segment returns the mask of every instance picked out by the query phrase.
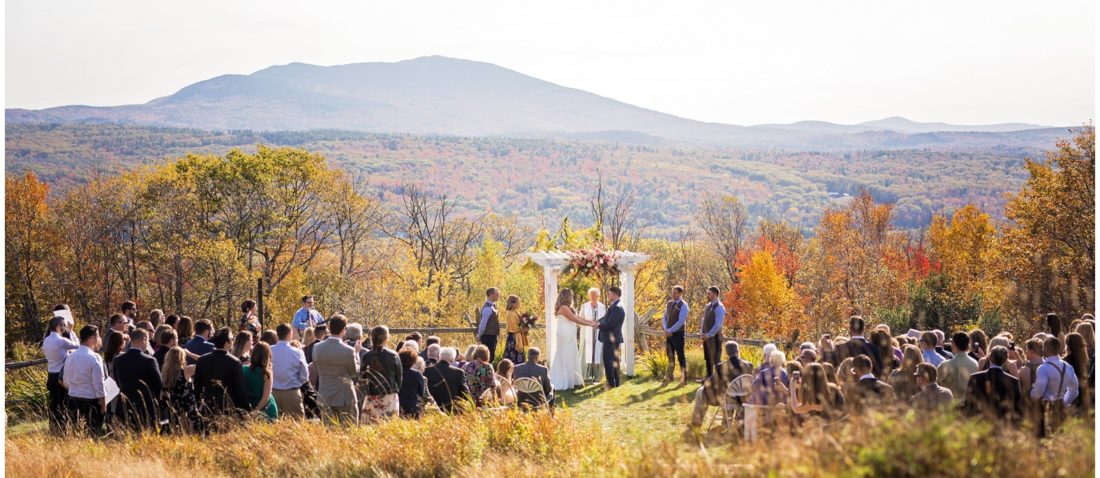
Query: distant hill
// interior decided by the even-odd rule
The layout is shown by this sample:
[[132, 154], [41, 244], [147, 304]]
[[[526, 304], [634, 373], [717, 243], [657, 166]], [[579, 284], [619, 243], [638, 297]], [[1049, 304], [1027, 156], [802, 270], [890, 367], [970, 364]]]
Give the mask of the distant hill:
[[[362, 63], [334, 66], [320, 66], [297, 63], [270, 67], [248, 75], [224, 75], [187, 86], [174, 94], [142, 104], [106, 107], [64, 106], [39, 110], [9, 109], [5, 112], [8, 123], [101, 123], [225, 130], [285, 131], [324, 130], [474, 136], [548, 137], [575, 139], [597, 139], [634, 143], [681, 142], [748, 147], [774, 147], [796, 149], [889, 147], [900, 139], [894, 135], [868, 136], [864, 133], [992, 132], [1007, 133], [993, 142], [1007, 147], [1036, 148], [1048, 146], [1050, 139], [1066, 131], [1058, 127], [1035, 142], [1014, 137], [1010, 131], [1033, 130], [1040, 126], [1019, 124], [969, 126], [913, 122], [899, 117], [853, 125], [840, 125], [824, 122], [803, 122], [786, 125], [741, 126], [701, 122], [642, 108], [573, 88], [564, 87], [488, 63], [434, 56], [390, 63]], [[966, 146], [970, 136], [953, 136], [948, 146]]]

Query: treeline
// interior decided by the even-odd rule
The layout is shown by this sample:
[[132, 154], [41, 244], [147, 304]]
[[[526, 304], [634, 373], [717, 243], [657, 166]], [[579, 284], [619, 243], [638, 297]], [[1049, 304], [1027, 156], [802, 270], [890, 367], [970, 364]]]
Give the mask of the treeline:
[[[373, 324], [459, 326], [490, 285], [521, 297], [524, 309], [541, 310], [541, 272], [520, 255], [531, 249], [578, 249], [594, 244], [649, 253], [654, 258], [637, 274], [638, 312], [659, 309], [671, 284], [685, 284], [691, 304], [701, 304], [706, 286], [722, 286], [733, 315], [728, 324], [731, 334], [786, 338], [838, 331], [852, 312], [888, 324], [899, 333], [911, 328], [980, 326], [986, 330], [1032, 331], [1040, 314], [1054, 310], [1069, 317], [1093, 310], [1094, 132], [1090, 126], [1049, 153], [1046, 161], [1025, 161], [1023, 187], [1007, 198], [1003, 212], [972, 204], [930, 215], [930, 225], [917, 231], [898, 225], [902, 205], [879, 201], [867, 189], [825, 207], [808, 234], [796, 216], [764, 214], [736, 192], [739, 179], [727, 179], [730, 187], [699, 195], [675, 228], [653, 226], [663, 192], [637, 187], [631, 168], [583, 176], [576, 191], [512, 188], [534, 207], [566, 198], [571, 207], [550, 204], [542, 213], [556, 215], [555, 225], [534, 230], [523, 219], [526, 210], [484, 205], [432, 178], [490, 174], [461, 161], [417, 159], [424, 181], [404, 182], [358, 173], [307, 149], [259, 147], [253, 152], [234, 149], [224, 154], [192, 154], [123, 173], [93, 178], [55, 194], [32, 173], [6, 177], [6, 291], [9, 340], [31, 340], [41, 336], [51, 305], [65, 301], [84, 322], [103, 323], [123, 300], [136, 300], [144, 312], [154, 307], [230, 325], [243, 298], [256, 298], [256, 280], [261, 278], [268, 319], [288, 321], [303, 293], [314, 293], [320, 311], [340, 312]], [[562, 284], [581, 293], [588, 287], [612, 285], [617, 277], [563, 277]], [[559, 161], [590, 161], [583, 149], [568, 157], [539, 162], [547, 172]]]

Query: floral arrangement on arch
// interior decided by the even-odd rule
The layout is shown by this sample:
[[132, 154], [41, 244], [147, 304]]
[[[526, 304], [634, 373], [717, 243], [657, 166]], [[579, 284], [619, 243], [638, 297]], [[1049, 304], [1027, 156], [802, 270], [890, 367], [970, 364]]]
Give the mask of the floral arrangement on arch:
[[618, 265], [619, 253], [615, 251], [603, 251], [598, 245], [587, 249], [582, 249], [566, 252], [570, 262], [565, 266], [563, 273], [571, 273], [575, 276], [582, 275], [606, 274], [611, 275], [619, 274], [620, 270]]

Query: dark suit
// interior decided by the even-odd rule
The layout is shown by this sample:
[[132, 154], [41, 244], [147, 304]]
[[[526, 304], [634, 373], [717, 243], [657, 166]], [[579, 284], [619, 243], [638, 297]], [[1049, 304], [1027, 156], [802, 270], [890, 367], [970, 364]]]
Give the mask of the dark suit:
[[[201, 336], [196, 335], [183, 346], [184, 349], [196, 355], [201, 356], [205, 355], [215, 350], [214, 345]], [[196, 359], [191, 359], [189, 356], [186, 363], [193, 364], [197, 363]]]
[[970, 415], [984, 415], [990, 418], [1005, 420], [1012, 422], [1019, 421], [1023, 415], [1023, 401], [1021, 389], [1018, 380], [1005, 372], [1000, 367], [992, 367], [986, 370], [971, 375], [968, 383], [966, 396], [963, 405], [963, 411]]
[[861, 380], [855, 385], [850, 388], [850, 392], [847, 393], [852, 412], [857, 414], [865, 412], [872, 409], [877, 409], [881, 410], [891, 406], [895, 403], [896, 397], [894, 389], [888, 384], [877, 379], [869, 378]]
[[837, 362], [838, 363], [849, 357], [855, 357], [862, 354], [868, 355], [872, 362], [872, 373], [877, 377], [882, 377], [882, 359], [878, 346], [861, 337], [857, 337], [849, 340], [836, 348]]
[[216, 350], [198, 359], [193, 377], [196, 397], [202, 403], [204, 408], [215, 413], [231, 411], [231, 407], [246, 410], [250, 409], [250, 403], [241, 363], [238, 359], [224, 350]]
[[156, 359], [139, 349], [131, 348], [125, 353], [116, 356], [113, 360], [113, 366], [118, 387], [129, 403], [130, 419], [132, 424], [138, 427], [150, 427], [156, 422], [156, 404], [162, 392], [162, 381], [160, 371]]
[[519, 379], [528, 377], [537, 379], [541, 385], [549, 403], [553, 404], [555, 399], [552, 386], [548, 374], [548, 368], [544, 366], [531, 361], [528, 361], [514, 367], [513, 373], [513, 382]]
[[625, 312], [618, 299], [610, 304], [604, 317], [599, 320], [598, 327], [598, 339], [602, 344], [602, 362], [604, 367], [607, 384], [611, 387], [616, 387], [620, 385], [619, 372], [619, 347], [623, 342], [622, 328], [625, 318]]
[[465, 375], [462, 370], [444, 361], [440, 361], [435, 365], [426, 369], [424, 374], [427, 381], [428, 391], [442, 411], [454, 413], [456, 403], [471, 398]]

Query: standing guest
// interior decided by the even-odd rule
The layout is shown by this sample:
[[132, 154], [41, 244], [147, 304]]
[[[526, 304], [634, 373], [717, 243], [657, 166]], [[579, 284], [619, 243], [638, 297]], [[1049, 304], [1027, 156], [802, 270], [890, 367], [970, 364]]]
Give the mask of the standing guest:
[[[160, 324], [156, 329], [151, 339], [154, 356], [156, 356], [161, 350], [163, 348], [162, 343], [162, 339], [164, 334], [169, 331], [174, 332], [174, 328], [166, 324]], [[159, 362], [162, 359], [158, 359]]]
[[[428, 350], [433, 344], [441, 346], [441, 339], [437, 336], [432, 335], [425, 338], [425, 348], [420, 352], [420, 356], [426, 363], [429, 366], [433, 365], [436, 362], [430, 362], [429, 364]], [[438, 361], [438, 354], [435, 359], [435, 361]]]
[[121, 332], [117, 332], [108, 335], [104, 349], [104, 360], [109, 378], [115, 378], [114, 365], [113, 361], [116, 356], [120, 355], [126, 350], [129, 339], [129, 335]]
[[[403, 373], [401, 362], [396, 352], [385, 346], [390, 337], [387, 326], [379, 325], [372, 328], [370, 332], [370, 338], [371, 348], [362, 356], [362, 363], [361, 382], [366, 383], [361, 415], [363, 419], [372, 422], [398, 416], [400, 409], [398, 394], [402, 383]], [[417, 352], [412, 351], [415, 358]]]
[[291, 333], [291, 327], [287, 324], [279, 324], [276, 329], [278, 340], [276, 344], [270, 347], [272, 359], [272, 393], [278, 411], [284, 416], [296, 418], [304, 418], [303, 394], [302, 387], [309, 384], [309, 372], [305, 352], [290, 345], [288, 339]]
[[936, 344], [935, 351], [941, 356], [945, 359], [950, 359], [954, 356], [951, 352], [947, 351], [944, 347], [945, 341], [945, 335], [943, 331], [935, 328], [932, 332], [933, 332], [936, 337]]
[[190, 340], [194, 332], [194, 323], [190, 316], [181, 316], [175, 326], [178, 336], [185, 341]]
[[[360, 342], [366, 342], [363, 337], [363, 326], [357, 323], [349, 323], [345, 329], [344, 340], [349, 346], [354, 346]], [[367, 350], [363, 348], [360, 352], [360, 359]], [[363, 345], [368, 345], [367, 342]]]
[[258, 337], [262, 332], [262, 326], [258, 317], [256, 314], [257, 304], [253, 299], [247, 299], [241, 303], [242, 318], [239, 321], [239, 331], [249, 331], [254, 337]]
[[933, 410], [948, 406], [953, 402], [953, 393], [948, 389], [937, 384], [937, 368], [929, 363], [920, 363], [917, 367], [914, 373], [916, 383], [920, 388], [920, 392], [910, 398], [909, 403], [912, 407], [924, 412]]
[[127, 327], [135, 325], [138, 315], [138, 309], [135, 302], [131, 301], [124, 301], [119, 308], [126, 321]]
[[1046, 316], [1047, 333], [1052, 336], [1057, 338], [1064, 343], [1064, 331], [1060, 317], [1054, 313], [1048, 313]]
[[977, 361], [968, 353], [970, 349], [970, 336], [964, 332], [957, 332], [952, 335], [952, 340], [954, 357], [943, 362], [937, 367], [938, 383], [951, 391], [956, 401], [965, 398], [970, 375], [977, 372], [978, 366]]
[[871, 341], [876, 347], [880, 354], [879, 360], [882, 365], [876, 376], [883, 380], [887, 379], [892, 371], [900, 366], [901, 358], [901, 351], [897, 344], [889, 334], [888, 328], [884, 328], [886, 324], [880, 324], [871, 335]]
[[[466, 380], [465, 373], [460, 369], [451, 365], [456, 360], [457, 350], [452, 347], [446, 347], [441, 350], [439, 362], [428, 368], [425, 374], [429, 393], [443, 412], [452, 413], [462, 410], [459, 404], [470, 398], [470, 392]], [[530, 362], [530, 351], [538, 349], [531, 347], [529, 351], [529, 364]]]
[[424, 356], [423, 360], [426, 367], [430, 367], [436, 364], [440, 359], [441, 345], [438, 343], [429, 344], [426, 350], [422, 352], [423, 356]]
[[[938, 367], [942, 362], [946, 360], [936, 349], [937, 337], [935, 333], [930, 331], [924, 331], [918, 343], [923, 361]], [[913, 371], [909, 371], [909, 375], [912, 375]]]
[[[850, 337], [845, 343], [837, 347], [838, 359], [842, 361], [847, 358], [861, 355], [867, 355], [872, 361], [872, 373], [879, 377], [882, 374], [883, 366], [882, 358], [886, 355], [879, 350], [879, 346], [875, 343], [866, 339], [864, 335], [866, 324], [863, 318], [859, 316], [853, 316], [849, 318], [849, 331]], [[842, 373], [848, 373], [843, 369], [838, 371]]]
[[[1085, 341], [1088, 359], [1086, 375], [1087, 377], [1087, 388], [1089, 392], [1089, 397], [1094, 396], [1095, 382], [1094, 378], [1095, 352], [1095, 329], [1091, 321], [1085, 321], [1082, 317], [1083, 322], [1076, 327], [1075, 332], [1082, 336]], [[1091, 317], [1088, 313], [1084, 315]], [[1090, 403], [1088, 400], [1086, 403]]]
[[152, 309], [149, 314], [149, 321], [155, 328], [159, 328], [162, 324], [164, 317], [164, 312], [160, 309]]
[[[315, 327], [307, 327], [302, 335], [302, 337], [299, 342], [304, 351], [304, 347], [312, 344], [317, 341], [315, 334]], [[350, 324], [346, 335], [350, 338], [345, 340], [349, 341], [349, 345], [353, 345], [350, 339], [351, 327], [358, 324]]]
[[[726, 312], [725, 306], [719, 299], [719, 289], [714, 286], [708, 287], [707, 296], [708, 304], [704, 309], [701, 333], [703, 337], [703, 344], [706, 372], [706, 377], [710, 377], [716, 364], [721, 363], [722, 329]], [[700, 379], [700, 383], [706, 379]]]
[[872, 359], [863, 353], [853, 358], [852, 364], [853, 370], [859, 381], [846, 396], [854, 414], [861, 414], [873, 409], [881, 410], [890, 407], [895, 403], [896, 395], [893, 387], [877, 378], [873, 373]]
[[[723, 397], [730, 382], [743, 375], [753, 375], [753, 365], [749, 362], [741, 359], [739, 355], [739, 346], [737, 342], [731, 340], [724, 344], [726, 355], [728, 360], [717, 365], [713, 374], [705, 380], [700, 388], [696, 393], [692, 418], [692, 425], [697, 427], [702, 425], [708, 406], [721, 406]], [[741, 404], [741, 397], [736, 397], [737, 405]]]
[[975, 329], [970, 332], [970, 348], [968, 353], [975, 361], [979, 361], [985, 357], [988, 351], [988, 336], [980, 329]]
[[[586, 381], [595, 382], [599, 381], [602, 359], [602, 344], [598, 339], [598, 328], [580, 324], [579, 328], [582, 345], [581, 349], [582, 353], [581, 361], [583, 365], [583, 373]], [[593, 287], [588, 290], [588, 301], [581, 306], [580, 316], [595, 323], [607, 314], [607, 306], [600, 301], [600, 288]], [[518, 327], [519, 316], [517, 311], [515, 318]], [[520, 354], [521, 360], [526, 357]]]
[[[1017, 376], [1022, 390], [1030, 392], [1036, 376], [1036, 371], [1043, 361], [1043, 340], [1039, 338], [1031, 338], [1024, 343], [1025, 362], [1019, 368]], [[1030, 395], [1025, 393], [1025, 402], [1030, 399]]]
[[495, 379], [497, 385], [495, 398], [497, 403], [504, 406], [512, 406], [516, 404], [517, 398], [516, 391], [512, 384], [512, 378], [515, 366], [511, 360], [505, 359], [498, 363]]
[[819, 340], [818, 348], [821, 363], [832, 365], [834, 369], [840, 360], [837, 356], [836, 348], [830, 334], [823, 334]]
[[103, 339], [105, 343], [109, 341], [111, 335], [118, 333], [121, 334], [126, 334], [128, 331], [128, 324], [124, 315], [117, 313], [111, 316], [108, 321], [109, 327], [107, 333]]
[[250, 353], [253, 347], [253, 336], [251, 332], [244, 330], [237, 332], [234, 338], [231, 354], [238, 358], [243, 365], [247, 365], [250, 360]]
[[426, 381], [424, 375], [413, 367], [417, 362], [418, 356], [408, 349], [404, 349], [399, 354], [402, 370], [402, 378], [398, 395], [401, 417], [418, 419], [421, 415], [425, 404], [428, 399]]
[[81, 346], [66, 359], [63, 374], [63, 381], [68, 390], [69, 407], [74, 411], [78, 421], [85, 420], [87, 433], [95, 438], [101, 436], [104, 417], [107, 411], [105, 381], [107, 377], [103, 360], [97, 352], [101, 344], [98, 328], [92, 325], [86, 325], [80, 331], [79, 336]]
[[463, 366], [470, 392], [477, 406], [481, 407], [485, 405], [486, 393], [494, 389], [495, 385], [495, 373], [490, 362], [490, 352], [487, 346], [483, 344], [477, 346], [472, 355], [472, 359]]
[[[158, 366], [163, 367], [167, 353], [172, 349], [178, 346], [178, 337], [175, 330], [167, 330], [161, 334], [160, 341], [160, 348], [154, 353], [154, 357], [158, 362]], [[184, 350], [185, 358], [187, 357], [187, 352]]]
[[156, 405], [162, 394], [162, 379], [156, 359], [147, 353], [149, 335], [143, 328], [135, 328], [130, 334], [130, 349], [112, 360], [116, 380], [121, 394], [126, 397], [129, 404], [128, 417], [131, 425], [138, 430], [154, 426], [158, 416]]
[[1022, 394], [1018, 380], [1005, 371], [1003, 367], [1008, 358], [1008, 349], [1000, 345], [992, 347], [988, 355], [989, 365], [987, 370], [977, 372], [970, 376], [967, 389], [967, 393], [962, 408], [967, 415], [982, 415], [990, 419], [1018, 423], [1023, 415]]
[[1074, 408], [1080, 412], [1086, 412], [1092, 403], [1091, 395], [1088, 388], [1088, 369], [1089, 359], [1084, 338], [1075, 331], [1066, 335], [1066, 354], [1063, 359], [1075, 372], [1078, 383], [1079, 389], [1078, 397], [1074, 400]]
[[[137, 322], [135, 329], [141, 329], [147, 331], [147, 338], [151, 339], [154, 335], [155, 331], [154, 327], [150, 321], [143, 321], [145, 320]], [[153, 345], [150, 343], [148, 343], [145, 352], [151, 356], [155, 351]], [[151, 340], [147, 340], [147, 342], [151, 342]]]
[[[195, 335], [184, 345], [184, 349], [200, 357], [214, 351], [217, 347], [210, 341], [214, 331], [212, 322], [206, 319], [200, 319], [194, 326]], [[196, 363], [196, 359], [189, 359], [189, 364]]]
[[908, 403], [910, 398], [920, 392], [920, 387], [916, 380], [916, 372], [919, 365], [924, 362], [922, 359], [928, 353], [923, 354], [916, 346], [910, 345], [906, 345], [903, 350], [903, 357], [901, 365], [898, 369], [893, 371], [888, 382], [894, 389], [899, 403]]
[[518, 363], [522, 362], [527, 345], [525, 336], [520, 325], [520, 316], [519, 312], [520, 300], [518, 296], [513, 295], [509, 295], [506, 301], [506, 310], [505, 315], [506, 321], [506, 336], [505, 347], [503, 356], [514, 363]]
[[240, 360], [229, 353], [232, 344], [230, 328], [224, 326], [213, 335], [210, 342], [215, 349], [210, 353], [200, 356], [197, 361], [194, 377], [195, 392], [200, 401], [204, 416], [209, 416], [228, 413], [234, 411], [246, 411], [250, 409], [247, 389]]
[[803, 369], [813, 363], [817, 363], [816, 349], [812, 348], [802, 348], [796, 361], [803, 367]]
[[359, 376], [360, 368], [359, 351], [361, 347], [361, 341], [354, 348], [343, 341], [348, 320], [342, 315], [336, 314], [328, 322], [330, 335], [314, 347], [313, 356], [318, 376], [318, 395], [322, 414], [331, 422], [355, 425], [359, 420], [358, 399], [355, 385]]
[[[79, 339], [74, 329], [75, 327], [75, 322], [70, 307], [66, 304], [59, 304], [54, 306], [53, 310], [54, 316], [59, 316], [64, 319], [63, 324], [66, 338], [79, 344]], [[52, 332], [48, 330], [45, 336], [47, 336]]]
[[689, 311], [688, 305], [682, 298], [684, 291], [683, 286], [676, 285], [671, 288], [670, 299], [667, 303], [661, 323], [666, 341], [665, 347], [668, 360], [668, 366], [663, 383], [666, 384], [673, 381], [676, 361], [679, 360], [680, 368], [682, 373], [681, 386], [687, 383], [687, 368], [685, 348], [685, 334], [684, 330]]
[[499, 290], [495, 287], [490, 287], [486, 292], [486, 302], [482, 305], [477, 334], [479, 343], [485, 345], [489, 351], [489, 357], [488, 362], [492, 362], [495, 357], [495, 353], [500, 327], [498, 314], [496, 303], [499, 299], [500, 295]]
[[51, 431], [56, 432], [61, 431], [64, 420], [66, 404], [66, 392], [61, 383], [62, 374], [66, 359], [72, 351], [80, 348], [80, 343], [69, 338], [70, 334], [66, 331], [65, 318], [61, 316], [54, 316], [48, 323], [49, 334], [42, 343], [43, 354], [47, 360], [47, 374], [46, 387], [48, 394], [48, 418]]
[[321, 341], [328, 337], [328, 326], [323, 324], [315, 327], [314, 330], [314, 335], [315, 341], [307, 345], [302, 349], [305, 355], [306, 363], [312, 363], [312, 351], [314, 346]]
[[[250, 351], [248, 355], [251, 359], [248, 364], [243, 366], [242, 372], [244, 376], [249, 398], [249, 403], [253, 410], [263, 412], [268, 420], [272, 421], [278, 418], [278, 408], [272, 392], [273, 388], [273, 373], [271, 347], [263, 342], [258, 342]], [[241, 331], [248, 336], [247, 342], [251, 343], [251, 332]]]
[[[1011, 335], [999, 334], [988, 341], [988, 351], [995, 347], [1001, 346], [1009, 350], [1009, 358], [1001, 369], [1015, 378], [1019, 371], [1018, 364], [1013, 361], [1013, 355], [1012, 351], [1013, 343], [1011, 339]], [[978, 361], [979, 371], [985, 370], [990, 366], [990, 362], [988, 354]]]
[[195, 369], [195, 365], [186, 365], [186, 353], [181, 347], [175, 346], [166, 350], [161, 371], [163, 389], [167, 395], [166, 403], [169, 409], [169, 422], [172, 429], [182, 431], [200, 431], [200, 418], [197, 411], [197, 403], [192, 379]]
[[279, 340], [277, 332], [274, 330], [268, 329], [263, 332], [260, 340], [264, 342], [269, 344], [269, 346], [274, 346]]
[[324, 317], [318, 311], [314, 309], [315, 305], [314, 297], [311, 295], [305, 295], [301, 299], [302, 306], [294, 315], [292, 322], [292, 327], [297, 333], [296, 337], [302, 337], [304, 332], [307, 327], [314, 327], [325, 323]]
[[164, 320], [164, 324], [170, 326], [174, 329], [176, 328], [180, 317], [175, 314], [168, 314]]
[[1059, 428], [1065, 417], [1067, 409], [1071, 406], [1077, 398], [1080, 390], [1077, 376], [1072, 366], [1059, 358], [1062, 347], [1061, 339], [1052, 335], [1044, 341], [1044, 361], [1036, 371], [1036, 379], [1030, 391], [1031, 398], [1040, 401], [1040, 406], [1042, 410], [1038, 430], [1041, 437], [1048, 437]]

